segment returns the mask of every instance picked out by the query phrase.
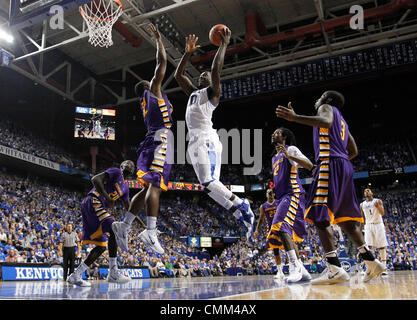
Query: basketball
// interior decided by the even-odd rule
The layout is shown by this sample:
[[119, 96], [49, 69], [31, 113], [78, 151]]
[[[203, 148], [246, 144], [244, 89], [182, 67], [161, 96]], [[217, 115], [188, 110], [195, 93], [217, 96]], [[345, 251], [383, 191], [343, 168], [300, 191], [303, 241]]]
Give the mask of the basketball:
[[229, 29], [228, 28], [226, 25], [222, 24], [218, 24], [214, 26], [210, 29], [209, 36], [210, 42], [216, 46], [220, 46], [222, 42], [222, 38], [220, 33], [222, 33], [225, 28]]

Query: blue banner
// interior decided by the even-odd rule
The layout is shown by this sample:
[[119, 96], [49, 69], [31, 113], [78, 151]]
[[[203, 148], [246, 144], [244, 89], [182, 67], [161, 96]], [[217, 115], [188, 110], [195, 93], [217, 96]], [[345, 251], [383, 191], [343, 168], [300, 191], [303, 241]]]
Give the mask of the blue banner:
[[[63, 268], [60, 266], [33, 266], [27, 265], [21, 264], [23, 265], [11, 266], [1, 265], [2, 280], [63, 280]], [[129, 268], [125, 268], [121, 267], [120, 270], [121, 272], [132, 279], [139, 279], [150, 278], [150, 274], [148, 268], [133, 267]], [[108, 268], [100, 267], [99, 270], [100, 276], [100, 280], [106, 277], [108, 273]], [[82, 277], [86, 279], [85, 272]]]

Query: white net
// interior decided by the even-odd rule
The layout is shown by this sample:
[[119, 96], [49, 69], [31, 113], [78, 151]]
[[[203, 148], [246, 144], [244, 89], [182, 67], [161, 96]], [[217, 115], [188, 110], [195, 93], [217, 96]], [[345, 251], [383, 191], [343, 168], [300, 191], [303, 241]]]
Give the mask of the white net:
[[123, 6], [119, 0], [94, 0], [78, 8], [87, 25], [89, 33], [89, 41], [92, 46], [106, 47], [113, 46], [112, 33], [112, 29], [114, 24], [123, 12]]

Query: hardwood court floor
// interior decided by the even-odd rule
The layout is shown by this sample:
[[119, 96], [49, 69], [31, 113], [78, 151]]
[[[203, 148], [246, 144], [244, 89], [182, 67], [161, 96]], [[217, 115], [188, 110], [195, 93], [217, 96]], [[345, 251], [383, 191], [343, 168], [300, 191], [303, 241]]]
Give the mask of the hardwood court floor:
[[[135, 279], [126, 284], [121, 285], [108, 283], [104, 280], [91, 280], [92, 286], [82, 288], [73, 286], [61, 281], [0, 281], [0, 300], [7, 300], [145, 300], [204, 300], [208, 299], [225, 300], [321, 300], [325, 299], [336, 300], [417, 300], [417, 271], [396, 271], [365, 284], [355, 285], [348, 283], [332, 285], [317, 285], [313, 286], [309, 283], [287, 285], [283, 286], [275, 282], [271, 276], [208, 277], [204, 278], [152, 279]], [[313, 278], [318, 276], [313, 274]]]

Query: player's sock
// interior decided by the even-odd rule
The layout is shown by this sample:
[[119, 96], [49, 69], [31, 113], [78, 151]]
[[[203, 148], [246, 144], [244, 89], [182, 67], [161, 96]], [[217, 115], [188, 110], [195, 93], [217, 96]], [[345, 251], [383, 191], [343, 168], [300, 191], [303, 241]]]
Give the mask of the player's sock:
[[231, 200], [225, 198], [224, 196], [213, 191], [212, 191], [208, 193], [209, 197], [210, 197], [220, 205], [226, 209], [229, 210], [233, 205], [232, 201], [229, 201]]
[[332, 265], [334, 265], [338, 267], [341, 267], [341, 265], [337, 255], [337, 252], [335, 251], [330, 251], [332, 252], [325, 253], [325, 257], [327, 262]]
[[117, 262], [117, 258], [115, 257], [109, 257], [109, 270], [116, 270], [118, 269]]
[[233, 197], [233, 193], [223, 185], [220, 181], [215, 180], [208, 183], [205, 187], [206, 191], [210, 197], [223, 207], [227, 209], [229, 209], [233, 206], [238, 206], [235, 204], [241, 204], [242, 200], [241, 199], [239, 203], [236, 199], [237, 197], [232, 201], [229, 199]]
[[290, 262], [291, 263], [295, 263], [297, 259], [296, 253], [294, 249], [290, 250], [286, 252], [288, 258]]
[[358, 247], [358, 250], [360, 255], [363, 260], [372, 261], [376, 260], [372, 253], [369, 249], [367, 245], [365, 244], [361, 245], [363, 246]]
[[244, 201], [240, 198], [236, 196], [235, 196], [234, 200], [232, 200], [233, 205], [236, 207], [240, 206], [243, 202]]
[[147, 230], [152, 230], [156, 229], [157, 219], [157, 217], [149, 216], [147, 218]]
[[126, 212], [124, 216], [124, 220], [123, 221], [129, 225], [131, 225], [135, 219], [136, 217], [137, 216], [129, 212]]

